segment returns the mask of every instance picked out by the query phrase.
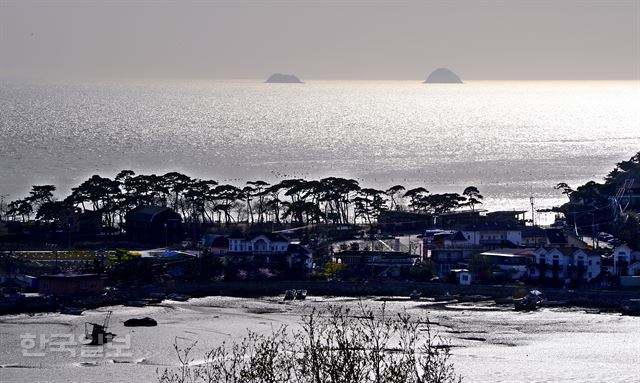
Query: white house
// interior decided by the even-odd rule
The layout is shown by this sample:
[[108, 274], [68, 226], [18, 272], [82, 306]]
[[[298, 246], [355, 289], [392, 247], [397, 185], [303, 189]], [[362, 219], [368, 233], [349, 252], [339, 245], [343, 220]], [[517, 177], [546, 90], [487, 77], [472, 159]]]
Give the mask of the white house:
[[522, 228], [518, 224], [510, 222], [496, 222], [484, 221], [481, 222], [465, 225], [460, 230], [462, 234], [471, 245], [478, 246], [501, 247], [509, 245], [514, 245], [518, 246], [522, 245]]
[[265, 254], [270, 254], [285, 253], [290, 243], [289, 239], [279, 234], [275, 233], [241, 234], [237, 233], [228, 237], [229, 243], [229, 255], [233, 255], [233, 253], [248, 253], [256, 255]]
[[612, 252], [613, 264], [613, 274], [621, 276], [629, 276], [640, 275], [640, 251], [635, 251], [630, 247], [625, 244], [614, 248]]
[[602, 259], [601, 255], [587, 250], [570, 247], [554, 248], [550, 248], [540, 247], [534, 251], [536, 257], [535, 262], [535, 266], [530, 273], [531, 278], [565, 282], [572, 280], [590, 281], [595, 278], [600, 274], [602, 267]]

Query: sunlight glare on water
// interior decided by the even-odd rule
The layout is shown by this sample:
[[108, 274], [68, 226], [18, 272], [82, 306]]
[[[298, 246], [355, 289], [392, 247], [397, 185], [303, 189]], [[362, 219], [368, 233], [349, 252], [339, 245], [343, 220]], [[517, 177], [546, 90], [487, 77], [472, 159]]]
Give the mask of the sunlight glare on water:
[[363, 186], [385, 188], [398, 183], [408, 187], [423, 186], [433, 192], [461, 192], [466, 185], [477, 185], [486, 198], [485, 209], [526, 208], [530, 195], [536, 196], [540, 208], [563, 202], [563, 197], [552, 188], [558, 181], [575, 185], [592, 179], [599, 180], [619, 161], [627, 159], [640, 149], [640, 83], [636, 81], [606, 82], [471, 82], [460, 85], [439, 85], [402, 81], [309, 81], [304, 84], [267, 84], [256, 81], [175, 80], [159, 81], [59, 83], [26, 83], [10, 81], [0, 82], [0, 133], [4, 139], [0, 149], [0, 192], [13, 198], [25, 194], [33, 183], [54, 183], [64, 193], [93, 173], [111, 177], [121, 169], [158, 173], [177, 170], [196, 177], [210, 178], [239, 185], [249, 179], [277, 180], [294, 177], [346, 176], [356, 178]]

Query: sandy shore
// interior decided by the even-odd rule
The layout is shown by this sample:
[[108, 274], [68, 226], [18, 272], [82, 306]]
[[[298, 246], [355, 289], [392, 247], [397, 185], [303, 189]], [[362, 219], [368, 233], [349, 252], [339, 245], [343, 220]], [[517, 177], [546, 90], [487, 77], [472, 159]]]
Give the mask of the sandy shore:
[[[248, 329], [264, 333], [282, 325], [298, 328], [300, 315], [315, 307], [328, 304], [338, 304], [356, 308], [361, 300], [354, 298], [311, 297], [305, 301], [282, 302], [280, 297], [254, 298], [207, 297], [191, 299], [187, 302], [165, 301], [161, 304], [139, 308], [116, 306], [87, 311], [81, 316], [57, 314], [13, 315], [0, 317], [0, 382], [86, 382], [123, 381], [156, 382], [156, 370], [174, 367], [177, 362], [172, 346], [175, 340], [184, 345], [197, 342], [193, 355], [198, 360], [206, 351], [224, 341], [241, 338]], [[624, 382], [637, 380], [637, 361], [640, 356], [640, 318], [621, 316], [617, 314], [588, 314], [578, 309], [545, 309], [530, 313], [515, 313], [511, 307], [484, 303], [459, 303], [442, 305], [398, 299], [386, 302], [390, 311], [406, 310], [414, 316], [427, 316], [435, 325], [435, 330], [453, 345], [453, 361], [467, 382]], [[130, 339], [130, 347], [121, 355], [114, 355], [106, 349], [103, 355], [90, 357], [82, 354], [82, 345], [75, 346], [75, 354], [53, 350], [51, 344], [44, 346], [44, 356], [25, 356], [21, 338], [26, 333], [49, 338], [57, 334], [73, 334], [76, 340], [83, 334], [85, 321], [101, 322], [109, 310], [113, 312], [110, 330], [117, 334], [119, 340]], [[124, 319], [149, 316], [158, 321], [158, 327], [140, 328], [123, 327]], [[371, 306], [381, 306], [382, 298], [369, 297], [361, 302]], [[39, 351], [38, 345], [30, 351]]]

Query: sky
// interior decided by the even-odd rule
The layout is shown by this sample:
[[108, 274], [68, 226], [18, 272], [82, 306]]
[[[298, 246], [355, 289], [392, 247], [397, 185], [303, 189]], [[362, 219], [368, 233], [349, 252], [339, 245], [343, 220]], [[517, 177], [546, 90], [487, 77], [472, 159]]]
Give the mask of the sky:
[[118, 1], [0, 0], [0, 77], [32, 76], [51, 77], [93, 76], [104, 77], [163, 77], [256, 79], [276, 72], [296, 74], [303, 79], [422, 80], [437, 67], [448, 67], [466, 80], [615, 80], [640, 79], [640, 0], [590, 0], [576, 1], [554, 0], [518, 1], [479, 0], [421, 1], [335, 1]]

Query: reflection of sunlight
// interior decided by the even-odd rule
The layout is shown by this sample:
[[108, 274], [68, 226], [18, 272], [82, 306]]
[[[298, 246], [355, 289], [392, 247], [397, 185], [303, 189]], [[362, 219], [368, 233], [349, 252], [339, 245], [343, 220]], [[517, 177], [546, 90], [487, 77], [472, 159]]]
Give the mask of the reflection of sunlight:
[[283, 178], [337, 176], [356, 178], [363, 186], [383, 188], [395, 184], [410, 186], [423, 185], [432, 192], [460, 192], [465, 186], [476, 185], [485, 197], [485, 209], [527, 208], [529, 196], [534, 195], [540, 207], [550, 207], [564, 201], [552, 187], [559, 182], [577, 185], [592, 179], [599, 180], [620, 160], [627, 159], [640, 144], [636, 106], [640, 103], [640, 91], [637, 82], [509, 82], [473, 81], [457, 86], [425, 84], [405, 81], [308, 81], [303, 86], [279, 84], [277, 88], [261, 82], [237, 81], [169, 81], [138, 81], [127, 84], [102, 83], [29, 85], [9, 84], [11, 92], [0, 92], [0, 108], [3, 112], [0, 132], [7, 143], [0, 148], [0, 178], [11, 181], [0, 185], [0, 194], [18, 195], [35, 183], [55, 183], [61, 192], [96, 172], [111, 177], [119, 170], [133, 168], [137, 172], [181, 171], [192, 176], [239, 184], [249, 179], [262, 179], [272, 182]]

